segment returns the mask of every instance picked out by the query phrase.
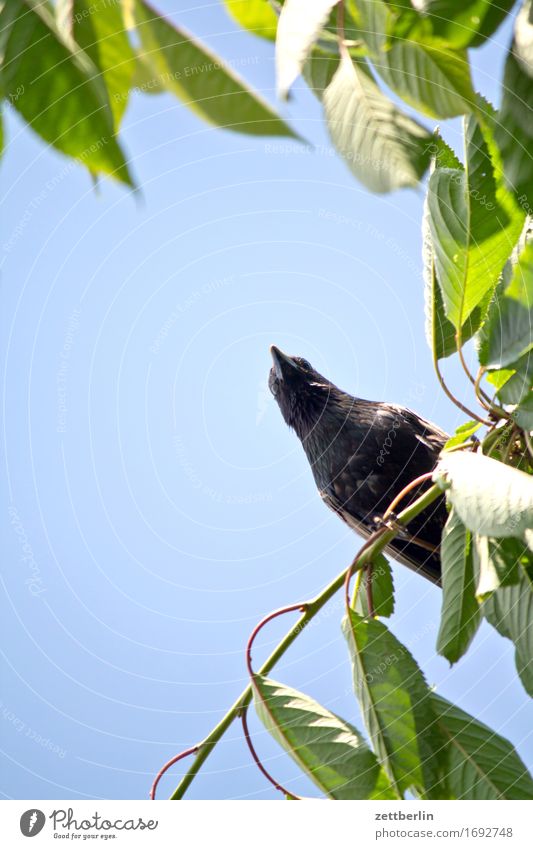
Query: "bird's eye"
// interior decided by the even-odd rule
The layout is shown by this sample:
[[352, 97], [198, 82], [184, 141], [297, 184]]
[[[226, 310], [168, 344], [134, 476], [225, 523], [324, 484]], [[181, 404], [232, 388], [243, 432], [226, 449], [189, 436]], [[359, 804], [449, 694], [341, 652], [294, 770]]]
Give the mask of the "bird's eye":
[[303, 369], [311, 371], [312, 369], [311, 364], [306, 360], [302, 358], [299, 358], [299, 364]]

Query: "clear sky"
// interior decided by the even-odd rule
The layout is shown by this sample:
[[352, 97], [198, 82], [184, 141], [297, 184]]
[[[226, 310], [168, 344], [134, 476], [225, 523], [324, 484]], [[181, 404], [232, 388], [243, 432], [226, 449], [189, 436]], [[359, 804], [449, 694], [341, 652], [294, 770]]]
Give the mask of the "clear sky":
[[[0, 170], [2, 198], [1, 352], [5, 433], [1, 520], [4, 541], [1, 733], [4, 758], [0, 791], [12, 798], [146, 798], [153, 775], [166, 759], [204, 737], [245, 685], [244, 646], [254, 623], [273, 608], [311, 597], [351, 560], [360, 542], [319, 500], [305, 456], [266, 388], [270, 343], [307, 358], [340, 386], [362, 397], [404, 403], [451, 431], [464, 419], [439, 391], [425, 341], [420, 251], [421, 189], [378, 198], [360, 187], [330, 148], [317, 100], [300, 85], [283, 113], [309, 144], [248, 137], [209, 128], [170, 96], [134, 96], [124, 122], [123, 139], [143, 199], [105, 180], [95, 193], [86, 172], [47, 148], [9, 111], [8, 149]], [[452, 669], [435, 651], [441, 592], [403, 567], [394, 566], [398, 609], [389, 625], [412, 652], [437, 690], [512, 740], [530, 767], [533, 761], [531, 709], [515, 673], [512, 646], [484, 624], [467, 656]], [[361, 728], [340, 621], [341, 603], [335, 599], [275, 670], [274, 677], [307, 692]], [[218, 2], [203, 5], [159, 0], [159, 8], [207, 40], [274, 103], [273, 46], [237, 30]], [[256, 770], [235, 725], [209, 761], [189, 793], [196, 798], [273, 798], [276, 794]], [[296, 793], [311, 789], [252, 716], [256, 744], [270, 770]], [[495, 100], [508, 30], [474, 56], [477, 85]], [[268, 652], [290, 621], [265, 630], [256, 648], [256, 662]], [[178, 767], [161, 783], [161, 796], [169, 795], [180, 774]], [[461, 394], [464, 381], [449, 363], [445, 372]], [[460, 147], [458, 122], [447, 129], [449, 141]]]

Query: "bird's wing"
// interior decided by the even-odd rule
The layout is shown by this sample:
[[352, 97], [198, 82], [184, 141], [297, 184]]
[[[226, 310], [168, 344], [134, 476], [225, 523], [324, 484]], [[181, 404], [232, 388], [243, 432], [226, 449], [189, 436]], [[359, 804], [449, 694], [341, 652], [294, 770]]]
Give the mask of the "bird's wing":
[[[339, 458], [328, 483], [320, 488], [323, 500], [355, 530], [365, 536], [376, 528], [376, 524], [394, 498], [415, 478], [432, 470], [447, 437], [445, 433], [409, 410], [391, 405], [380, 404], [358, 411], [358, 418], [363, 427], [359, 432], [352, 428], [341, 436], [342, 444], [336, 453]], [[440, 576], [440, 559], [438, 553], [443, 526], [447, 516], [444, 499], [440, 499], [410, 523], [408, 533], [396, 538], [390, 547], [395, 557], [438, 583]], [[398, 512], [414, 501], [423, 492], [423, 487], [417, 487], [408, 494], [398, 506]], [[418, 539], [423, 545], [417, 545], [413, 538]]]

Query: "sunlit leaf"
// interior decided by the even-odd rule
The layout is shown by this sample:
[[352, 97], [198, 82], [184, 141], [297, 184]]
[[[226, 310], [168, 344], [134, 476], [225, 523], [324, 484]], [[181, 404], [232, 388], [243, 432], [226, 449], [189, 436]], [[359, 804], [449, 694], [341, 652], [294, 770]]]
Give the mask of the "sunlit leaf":
[[477, 120], [470, 116], [465, 127], [467, 161], [465, 170], [453, 168], [436, 168], [431, 176], [428, 191], [428, 203], [431, 235], [435, 256], [436, 273], [441, 289], [447, 318], [457, 328], [462, 325], [484, 298], [490, 297], [507, 259], [519, 236], [523, 225], [524, 213], [518, 209], [494, 172], [491, 153]]
[[510, 11], [516, 0], [464, 0], [460, 3], [455, 0], [417, 0], [416, 5], [424, 21], [430, 24], [432, 34], [450, 45], [457, 47], [478, 46], [493, 34]]
[[489, 313], [487, 324], [483, 329], [478, 353], [480, 363], [490, 369], [500, 369], [508, 366], [528, 352], [533, 346], [533, 244], [528, 244], [513, 269], [511, 279], [507, 287], [500, 287], [494, 304]]
[[533, 697], [533, 566], [531, 551], [524, 546], [523, 553], [522, 575], [519, 583], [513, 585], [500, 588], [484, 601], [482, 607], [482, 613], [490, 623], [499, 633], [513, 642], [515, 646], [515, 660], [517, 669], [524, 687], [529, 695]]
[[276, 70], [278, 95], [284, 99], [295, 80], [301, 72], [304, 64], [319, 34], [322, 27], [328, 19], [331, 9], [337, 4], [338, 0], [285, 0], [281, 12], [278, 24], [276, 42]]
[[122, 152], [114, 134], [113, 117], [104, 83], [91, 59], [66, 35], [60, 32], [48, 5], [34, 0], [11, 0], [0, 8], [0, 27], [4, 32], [2, 82], [6, 94], [19, 92], [18, 96], [11, 99], [13, 106], [24, 118], [35, 132], [58, 150], [80, 161], [94, 173], [105, 173], [131, 185], [131, 178]]
[[450, 437], [445, 444], [444, 449], [446, 450], [461, 445], [477, 432], [481, 426], [480, 422], [470, 421], [459, 426], [456, 430], [454, 436]]
[[233, 19], [245, 29], [260, 37], [271, 40], [275, 39], [278, 18], [269, 0], [224, 0], [224, 4], [228, 12]]
[[56, 15], [60, 28], [67, 32], [84, 50], [101, 73], [106, 86], [116, 128], [126, 108], [135, 68], [134, 56], [125, 27], [121, 7], [117, 2], [101, 2], [95, 7], [94, 0], [58, 0], [56, 7]]
[[469, 530], [482, 536], [524, 538], [527, 531], [533, 529], [533, 478], [521, 471], [482, 454], [466, 451], [442, 453], [433, 477], [446, 491], [448, 500], [456, 510], [458, 515]]
[[357, 6], [361, 14], [361, 25], [374, 67], [390, 88], [410, 105], [433, 118], [446, 118], [470, 112], [475, 102], [467, 54], [463, 51], [449, 49], [443, 42], [433, 42], [427, 38], [418, 40], [413, 31], [409, 39], [395, 33], [395, 17], [388, 4], [382, 0], [357, 0]]
[[394, 586], [391, 568], [386, 558], [380, 554], [374, 559], [371, 571], [365, 568], [357, 598], [355, 608], [356, 612], [365, 617], [369, 616], [368, 601], [368, 584], [371, 588], [373, 609], [374, 615], [384, 617], [390, 617], [394, 611]]

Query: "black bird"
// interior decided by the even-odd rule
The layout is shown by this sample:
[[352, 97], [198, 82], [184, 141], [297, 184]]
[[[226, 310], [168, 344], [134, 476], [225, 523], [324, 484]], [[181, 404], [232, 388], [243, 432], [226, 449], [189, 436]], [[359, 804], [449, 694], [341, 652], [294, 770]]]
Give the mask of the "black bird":
[[[272, 345], [271, 352], [274, 364], [269, 374], [269, 387], [279, 406], [285, 422], [294, 429], [302, 444], [309, 462], [321, 497], [351, 528], [366, 537], [375, 530], [391, 501], [412, 480], [434, 469], [441, 449], [448, 438], [446, 433], [408, 409], [401, 406], [356, 398], [341, 390], [315, 370], [304, 358], [288, 356]], [[439, 550], [442, 530], [448, 516], [443, 497], [435, 502], [412, 521], [407, 529], [388, 546], [390, 553], [399, 561], [439, 585], [441, 572]], [[400, 511], [420, 495], [421, 489], [417, 487], [405, 497], [400, 506]]]

